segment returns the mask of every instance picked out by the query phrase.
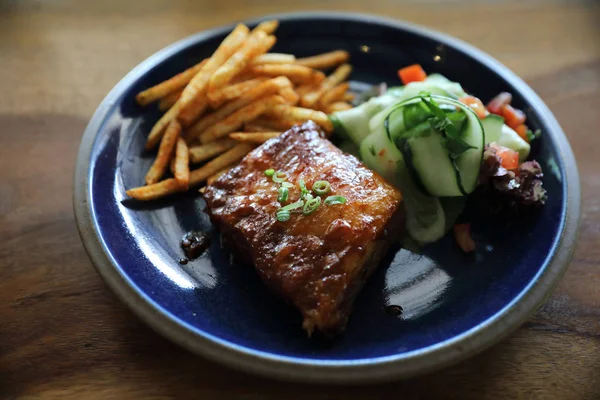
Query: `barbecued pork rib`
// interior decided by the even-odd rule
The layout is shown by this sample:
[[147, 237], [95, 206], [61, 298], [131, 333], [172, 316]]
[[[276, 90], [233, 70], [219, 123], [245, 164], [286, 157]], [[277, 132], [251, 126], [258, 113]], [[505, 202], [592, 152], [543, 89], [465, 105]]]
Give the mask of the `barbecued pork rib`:
[[[342, 332], [346, 325], [354, 299], [399, 233], [403, 224], [400, 202], [401, 194], [376, 173], [370, 170], [353, 156], [342, 152], [326, 139], [320, 129], [311, 121], [299, 126], [294, 127], [280, 136], [268, 141], [250, 153], [234, 168], [207, 187], [204, 194], [213, 223], [219, 227], [226, 244], [242, 260], [251, 260], [265, 284], [297, 307], [304, 317], [303, 326], [310, 336], [314, 329], [330, 335]], [[300, 198], [299, 179], [303, 178], [309, 190], [316, 180], [327, 180], [331, 186], [331, 195], [341, 195], [347, 199], [346, 204], [330, 205], [323, 204], [309, 216], [295, 211], [287, 222], [278, 222], [276, 212], [281, 206], [277, 199], [279, 185], [263, 172], [268, 169], [285, 172], [288, 181], [295, 185], [289, 189], [289, 199], [286, 205]]]

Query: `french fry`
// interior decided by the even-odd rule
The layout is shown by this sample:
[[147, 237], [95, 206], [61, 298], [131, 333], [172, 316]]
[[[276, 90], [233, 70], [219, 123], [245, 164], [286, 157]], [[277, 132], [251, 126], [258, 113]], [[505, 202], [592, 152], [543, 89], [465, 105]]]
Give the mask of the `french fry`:
[[196, 186], [202, 183], [210, 176], [229, 165], [239, 161], [249, 152], [253, 149], [253, 146], [247, 143], [239, 143], [234, 147], [207, 163], [201, 167], [190, 172], [190, 186]]
[[208, 99], [205, 93], [193, 99], [189, 106], [188, 110], [194, 110], [194, 114], [188, 114], [189, 120], [187, 117], [181, 118], [178, 117], [178, 121], [181, 123], [182, 127], [186, 128], [188, 127], [204, 114], [207, 109], [208, 111]]
[[324, 53], [319, 55], [297, 59], [295, 64], [306, 66], [312, 68], [319, 69], [323, 69], [330, 68], [342, 63], [346, 62], [349, 58], [349, 52], [341, 50], [337, 50], [332, 52]]
[[[288, 104], [292, 105], [296, 105], [301, 97], [290, 87], [284, 87], [279, 90], [279, 94], [285, 99]], [[279, 78], [274, 78], [277, 79]]]
[[248, 80], [222, 88], [216, 91], [207, 93], [208, 100], [211, 107], [215, 109], [219, 107], [224, 103], [229, 100], [236, 98], [240, 96], [244, 93], [268, 79], [267, 77], [262, 77]]
[[299, 122], [289, 119], [284, 119], [280, 117], [276, 117], [274, 118], [265, 116], [261, 116], [253, 120], [246, 126], [246, 131], [250, 127], [261, 127], [266, 129], [266, 131], [286, 131]]
[[186, 139], [189, 141], [201, 135], [206, 129], [220, 121], [241, 108], [262, 97], [276, 93], [285, 88], [291, 89], [292, 84], [285, 76], [280, 76], [263, 82], [244, 93], [238, 98], [226, 104], [212, 113], [205, 116], [201, 119], [188, 130], [186, 132]]
[[258, 144], [261, 144], [272, 138], [279, 136], [283, 132], [258, 132], [254, 133], [242, 132], [236, 132], [234, 133], [230, 133], [229, 137], [239, 142], [246, 142]]
[[182, 92], [182, 90], [178, 90], [176, 91], [171, 93], [160, 99], [158, 106], [159, 110], [164, 111], [166, 111], [172, 107], [177, 101], [180, 97]]
[[148, 201], [158, 199], [184, 190], [179, 184], [175, 178], [170, 178], [151, 185], [143, 186], [131, 189], [126, 192], [128, 196], [137, 200]]
[[183, 138], [179, 137], [177, 143], [175, 151], [173, 174], [176, 180], [181, 187], [186, 190], [188, 189], [189, 181], [189, 153], [187, 144]]
[[331, 103], [326, 106], [325, 105], [324, 111], [328, 114], [330, 114], [334, 112], [347, 110], [352, 108], [354, 107], [350, 104], [346, 102], [342, 101], [338, 102], [335, 102]]
[[352, 93], [345, 93], [343, 100], [343, 101], [351, 103], [355, 99], [355, 95]]
[[297, 86], [295, 90], [298, 95], [302, 97], [302, 96], [311, 91], [314, 91], [318, 89], [319, 85], [311, 83], [307, 83], [299, 86]]
[[[259, 76], [251, 71], [249, 67], [237, 75], [230, 81], [230, 85], [233, 85], [238, 84], [242, 82], [254, 79], [264, 79], [268, 78], [264, 76]], [[226, 87], [222, 88], [225, 89]]]
[[268, 20], [270, 21], [266, 21], [262, 22], [255, 27], [252, 32], [262, 31], [266, 33], [267, 34], [272, 34], [277, 29], [279, 25], [279, 21], [277, 20]]
[[176, 161], [176, 157], [172, 157], [170, 163], [170, 168], [169, 168], [173, 176], [175, 173]]
[[257, 75], [265, 75], [274, 77], [279, 76], [285, 76], [295, 83], [317, 83], [323, 80], [324, 76], [321, 71], [317, 71], [307, 67], [291, 64], [266, 64], [262, 65], [251, 66], [250, 71]]
[[157, 157], [145, 177], [146, 184], [149, 185], [156, 183], [160, 180], [166, 171], [181, 131], [181, 126], [177, 120], [172, 120], [169, 124], [160, 144]]
[[201, 143], [206, 144], [237, 130], [246, 122], [251, 121], [275, 106], [284, 103], [283, 98], [277, 95], [274, 95], [259, 99], [241, 108], [222, 120], [213, 125], [201, 133], [199, 137]]
[[348, 64], [344, 64], [340, 66], [330, 75], [323, 81], [317, 90], [306, 93], [301, 98], [300, 104], [304, 107], [313, 107], [324, 93], [337, 85], [346, 79], [352, 71], [352, 67]]
[[295, 63], [296, 59], [294, 55], [290, 54], [276, 53], [268, 53], [257, 56], [253, 59], [251, 65], [275, 64], [291, 64]]
[[242, 46], [248, 35], [249, 30], [244, 24], [238, 24], [234, 30], [226, 37], [206, 63], [196, 75], [192, 79], [185, 88], [179, 101], [180, 106], [180, 110], [176, 117], [186, 126], [190, 124], [199, 114], [196, 99], [201, 96], [205, 95], [207, 85], [213, 73], [233, 54]]
[[152, 150], [160, 143], [166, 128], [169, 124], [176, 116], [179, 111], [179, 103], [176, 103], [160, 118], [152, 128], [147, 140], [145, 147], [146, 150]]
[[236, 145], [235, 141], [227, 138], [209, 143], [204, 145], [194, 146], [189, 148], [189, 158], [192, 164], [196, 164], [205, 161], [214, 157], [228, 150]]
[[257, 124], [253, 122], [249, 122], [249, 123], [244, 124], [244, 132], [250, 132], [248, 133], [255, 132], [271, 132], [272, 130], [271, 128]]
[[274, 36], [269, 36], [261, 30], [251, 34], [251, 35], [239, 49], [222, 65], [216, 70], [210, 78], [208, 85], [208, 92], [214, 91], [224, 86], [231, 81], [233, 77], [241, 72], [252, 59], [258, 55], [265, 53], [275, 44], [276, 40]]
[[334, 102], [342, 100], [349, 87], [349, 82], [344, 82], [337, 85], [331, 89], [323, 93], [319, 101], [319, 107], [322, 108]]
[[220, 170], [208, 177], [206, 181], [208, 185], [212, 185], [212, 183], [218, 179], [221, 176], [228, 172], [234, 165], [232, 164]]
[[323, 128], [327, 132], [329, 133], [333, 131], [333, 125], [326, 114], [320, 111], [316, 111], [311, 109], [298, 107], [294, 107], [286, 105], [277, 105], [270, 108], [265, 112], [268, 116], [280, 118], [284, 120], [293, 120], [300, 123], [306, 120], [312, 120]]
[[171, 78], [141, 92], [136, 95], [136, 100], [138, 104], [144, 106], [164, 97], [176, 91], [185, 87], [196, 74], [197, 74], [207, 61], [206, 59], [201, 62], [176, 75]]

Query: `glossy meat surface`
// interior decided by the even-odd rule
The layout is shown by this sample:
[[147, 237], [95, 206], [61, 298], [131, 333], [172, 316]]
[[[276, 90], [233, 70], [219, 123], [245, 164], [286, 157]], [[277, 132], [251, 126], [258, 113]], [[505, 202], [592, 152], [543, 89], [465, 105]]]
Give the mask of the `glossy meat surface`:
[[[354, 299], [371, 273], [378, 265], [392, 241], [396, 240], [403, 224], [400, 209], [401, 195], [397, 190], [351, 155], [343, 153], [327, 140], [315, 124], [307, 122], [267, 142], [247, 155], [239, 165], [207, 187], [205, 195], [212, 221], [220, 228], [226, 245], [234, 251], [240, 260], [251, 260], [261, 278], [270, 288], [295, 305], [304, 317], [303, 327], [310, 334], [316, 329], [329, 335], [341, 332], [345, 327]], [[277, 201], [278, 185], [263, 173], [270, 168], [287, 173], [287, 181], [295, 185], [290, 189], [288, 204], [299, 199], [300, 193], [298, 182], [302, 177], [309, 189], [316, 180], [327, 180], [331, 185], [331, 195], [345, 196], [348, 202], [343, 205], [322, 205], [311, 215], [303, 215], [301, 211], [292, 212], [291, 219], [283, 223], [276, 220], [276, 211], [282, 206]]]

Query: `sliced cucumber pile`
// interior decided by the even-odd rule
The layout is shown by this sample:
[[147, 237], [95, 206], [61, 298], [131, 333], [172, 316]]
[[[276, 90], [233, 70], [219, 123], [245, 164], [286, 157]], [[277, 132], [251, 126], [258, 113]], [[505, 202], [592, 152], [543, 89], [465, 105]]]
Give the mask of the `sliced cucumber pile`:
[[[484, 129], [476, 114], [467, 106], [456, 100], [466, 94], [459, 83], [450, 81], [441, 75], [432, 74], [424, 82], [414, 82], [405, 86], [391, 88], [383, 95], [372, 99], [353, 109], [334, 113], [330, 117], [333, 121], [336, 133], [347, 139], [343, 147], [354, 150], [348, 141], [358, 145], [360, 156], [363, 162], [401, 190], [403, 195], [407, 219], [406, 223], [408, 234], [422, 244], [434, 242], [442, 237], [459, 214], [464, 202], [464, 197], [476, 188], [485, 140]], [[503, 120], [497, 121], [492, 118], [487, 122], [500, 138]]]

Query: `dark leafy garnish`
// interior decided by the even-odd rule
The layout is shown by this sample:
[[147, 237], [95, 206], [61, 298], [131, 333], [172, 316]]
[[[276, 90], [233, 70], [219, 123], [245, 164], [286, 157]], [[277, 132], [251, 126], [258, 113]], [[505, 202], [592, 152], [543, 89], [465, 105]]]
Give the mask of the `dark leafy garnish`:
[[420, 124], [430, 118], [431, 114], [427, 108], [423, 103], [419, 102], [418, 103], [406, 105], [403, 109], [403, 119], [404, 125], [406, 129], [410, 129]]
[[371, 145], [369, 148], [369, 152], [373, 155], [371, 156], [375, 156], [376, 154], [376, 150], [374, 146], [375, 145]]
[[534, 131], [531, 131], [531, 129], [527, 129], [526, 134], [529, 142], [531, 142], [536, 139], [540, 137], [541, 133], [541, 131], [542, 130], [538, 129]]
[[487, 186], [502, 198], [507, 200], [506, 204], [535, 205], [542, 205], [546, 202], [547, 195], [546, 191], [543, 187], [542, 182], [543, 173], [541, 167], [537, 161], [528, 161], [521, 164], [516, 171], [509, 171], [501, 166], [501, 160], [496, 153], [496, 149], [492, 147], [486, 146], [483, 157], [479, 180], [481, 184]]
[[420, 96], [422, 101], [429, 109], [433, 115], [429, 120], [430, 126], [434, 129], [442, 133], [444, 137], [443, 144], [448, 151], [451, 158], [455, 160], [456, 159], [465, 152], [470, 149], [475, 149], [476, 147], [470, 145], [460, 138], [460, 131], [450, 118], [447, 115], [438, 105], [430, 95], [428, 97], [422, 93]]

